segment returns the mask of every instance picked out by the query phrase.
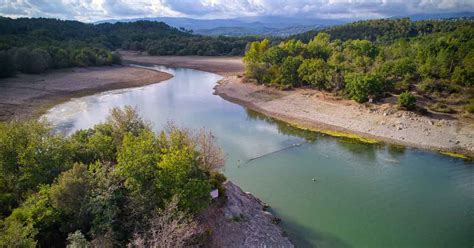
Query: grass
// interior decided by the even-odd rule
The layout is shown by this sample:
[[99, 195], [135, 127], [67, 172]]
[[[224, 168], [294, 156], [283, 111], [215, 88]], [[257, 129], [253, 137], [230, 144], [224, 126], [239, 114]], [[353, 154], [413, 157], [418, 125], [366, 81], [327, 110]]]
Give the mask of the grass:
[[452, 108], [445, 104], [441, 103], [436, 103], [429, 105], [428, 108], [433, 111], [437, 112], [446, 113], [453, 113], [456, 111], [452, 109]]

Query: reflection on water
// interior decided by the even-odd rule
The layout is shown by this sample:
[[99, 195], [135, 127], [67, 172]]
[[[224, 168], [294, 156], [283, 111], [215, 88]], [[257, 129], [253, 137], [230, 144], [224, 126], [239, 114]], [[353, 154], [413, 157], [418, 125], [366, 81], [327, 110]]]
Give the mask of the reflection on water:
[[348, 139], [335, 138], [314, 132], [304, 131], [228, 102], [212, 94], [214, 85], [221, 77], [214, 74], [187, 69], [156, 68], [174, 74], [172, 79], [162, 83], [139, 88], [115, 91], [77, 99], [55, 107], [45, 116], [61, 130], [68, 133], [78, 129], [88, 128], [103, 120], [111, 107], [129, 105], [136, 106], [145, 118], [153, 122], [155, 130], [159, 130], [170, 120], [186, 127], [211, 129], [227, 154], [228, 159], [224, 172], [226, 176], [244, 189], [253, 193], [271, 206], [271, 210], [283, 219], [283, 228], [299, 247], [471, 247], [474, 243], [474, 170], [472, 163], [424, 151], [389, 145], [378, 145], [364, 144]]

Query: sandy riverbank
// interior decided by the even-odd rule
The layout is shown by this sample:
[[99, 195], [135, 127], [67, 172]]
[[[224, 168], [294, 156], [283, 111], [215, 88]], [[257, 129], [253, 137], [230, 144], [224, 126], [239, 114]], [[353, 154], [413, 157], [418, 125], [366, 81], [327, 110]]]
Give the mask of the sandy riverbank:
[[61, 70], [55, 70], [50, 72], [37, 75], [18, 74], [14, 77], [0, 80], [0, 121], [5, 121], [15, 119], [22, 119], [35, 118], [39, 116], [50, 107], [56, 104], [69, 100], [70, 98], [83, 96], [109, 90], [132, 87], [136, 87], [159, 82], [170, 78], [173, 76], [166, 73], [143, 69], [125, 66], [112, 66], [108, 67], [73, 68]]
[[134, 63], [145, 64], [162, 65], [172, 67], [182, 67], [200, 70], [215, 73], [224, 76], [234, 75], [238, 73], [242, 73], [244, 70], [244, 66], [241, 57], [227, 57], [223, 56], [219, 57], [191, 56], [153, 56], [141, 55], [140, 53], [131, 51], [123, 51], [121, 52], [124, 63]]
[[280, 91], [269, 87], [247, 83], [242, 83], [242, 78], [233, 76], [224, 78], [215, 89], [217, 94], [226, 99], [280, 120], [308, 129], [326, 132], [333, 135], [359, 137], [368, 142], [382, 141], [409, 146], [465, 154], [471, 157], [474, 155], [474, 124], [454, 119], [440, 118], [432, 118], [416, 114], [412, 112], [399, 110], [391, 104], [373, 105], [361, 105], [349, 100], [334, 99], [333, 97], [311, 89], [299, 89], [288, 91]]

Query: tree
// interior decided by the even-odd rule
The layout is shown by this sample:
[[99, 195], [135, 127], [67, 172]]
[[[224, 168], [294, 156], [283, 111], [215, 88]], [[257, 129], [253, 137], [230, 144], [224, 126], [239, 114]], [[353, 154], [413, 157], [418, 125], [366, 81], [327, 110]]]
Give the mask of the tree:
[[0, 51], [0, 78], [5, 78], [14, 75], [15, 71], [14, 61], [10, 54], [6, 51]]
[[325, 61], [327, 61], [331, 54], [330, 39], [330, 35], [326, 33], [318, 33], [315, 38], [308, 43], [306, 47], [306, 50], [310, 58], [321, 59]]
[[86, 208], [87, 204], [85, 204], [89, 195], [90, 185], [90, 175], [85, 165], [81, 164], [75, 164], [71, 169], [65, 172], [60, 175], [57, 182], [51, 186], [50, 193], [50, 197], [52, 206], [63, 213], [68, 219], [68, 223], [64, 225], [64, 229], [73, 230], [85, 227], [88, 220], [88, 211]]
[[399, 106], [405, 108], [409, 110], [414, 109], [416, 106], [416, 97], [412, 94], [409, 92], [408, 91], [401, 93], [398, 97], [397, 102]]
[[302, 81], [307, 84], [317, 88], [325, 90], [330, 88], [331, 73], [329, 65], [322, 59], [308, 59], [303, 61], [303, 62], [298, 69], [298, 74]]
[[52, 134], [52, 130], [46, 123], [37, 121], [28, 121], [22, 122], [0, 123], [0, 177], [2, 184], [3, 194], [11, 194], [15, 200], [13, 203], [9, 198], [1, 199], [3, 214], [9, 215], [8, 209], [12, 207], [16, 207], [29, 196], [27, 195], [37, 190], [39, 185], [52, 183], [61, 172], [71, 168], [72, 153], [68, 144], [61, 135]]
[[298, 74], [298, 70], [303, 61], [303, 60], [301, 56], [295, 57], [291, 57], [291, 56], [284, 59], [280, 69], [281, 69], [281, 77], [280, 82], [282, 85], [289, 86], [297, 86], [301, 84], [300, 79]]
[[150, 219], [149, 224], [150, 228], [146, 231], [141, 233], [135, 233], [134, 238], [129, 244], [129, 247], [139, 248], [152, 247], [161, 247], [166, 248], [181, 247], [185, 247], [189, 245], [192, 238], [197, 235], [199, 231], [197, 222], [195, 221], [183, 212], [178, 209], [178, 204], [179, 200], [177, 197], [173, 197], [171, 201], [161, 210], [159, 211]]
[[350, 98], [360, 103], [368, 101], [370, 97], [377, 97], [382, 93], [383, 85], [380, 78], [375, 75], [370, 75], [362, 73], [353, 73], [346, 76], [346, 90]]
[[90, 243], [89, 243], [79, 229], [73, 233], [71, 233], [69, 234], [67, 239], [68, 243], [66, 247], [67, 248], [87, 248], [91, 247]]

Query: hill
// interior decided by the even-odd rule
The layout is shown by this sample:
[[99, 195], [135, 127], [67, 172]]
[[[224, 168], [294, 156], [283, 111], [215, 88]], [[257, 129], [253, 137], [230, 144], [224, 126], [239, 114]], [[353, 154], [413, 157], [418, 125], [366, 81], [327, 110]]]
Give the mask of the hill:
[[337, 20], [310, 18], [283, 17], [281, 16], [259, 16], [257, 17], [245, 17], [225, 19], [196, 19], [180, 17], [164, 17], [148, 18], [126, 19], [111, 19], [98, 22], [95, 24], [106, 23], [128, 22], [145, 21], [154, 21], [163, 22], [173, 27], [191, 30], [195, 33], [204, 35], [217, 36], [221, 35], [228, 36], [244, 36], [249, 35], [285, 37], [291, 35], [307, 31], [316, 27], [326, 27], [346, 23], [350, 21], [346, 19]]
[[400, 38], [406, 38], [415, 37], [424, 34], [453, 31], [464, 26], [471, 26], [473, 22], [471, 18], [442, 19], [432, 20], [412, 21], [408, 18], [403, 18], [399, 19], [380, 19], [359, 21], [337, 26], [317, 30], [313, 30], [292, 36], [289, 38], [299, 40], [304, 42], [308, 42], [315, 37], [318, 33], [323, 32], [329, 34], [332, 39], [339, 39], [343, 41], [353, 39], [362, 39], [369, 40], [373, 42], [385, 43], [393, 41]]
[[232, 38], [228, 37], [210, 37], [192, 34], [189, 30], [174, 28], [162, 22], [140, 21], [124, 23], [120, 22], [115, 23], [89, 24], [76, 21], [67, 21], [44, 18], [23, 18], [13, 19], [0, 17], [0, 77], [9, 77], [16, 71], [28, 73], [40, 73], [50, 68], [62, 68], [74, 66], [95, 66], [108, 65], [121, 62], [117, 55], [110, 52], [114, 50], [120, 49], [146, 51], [151, 55], [207, 55], [211, 56], [228, 55], [243, 55], [247, 42], [256, 40], [255, 37]]

